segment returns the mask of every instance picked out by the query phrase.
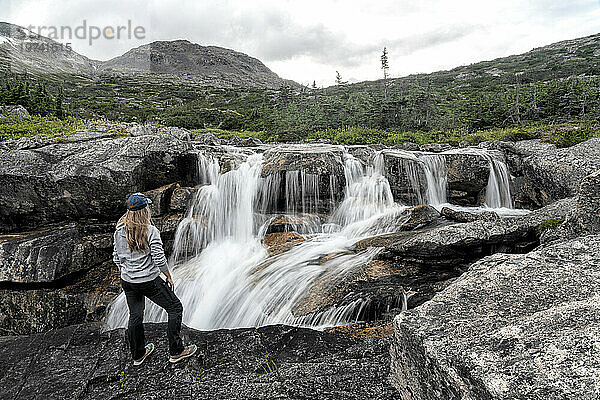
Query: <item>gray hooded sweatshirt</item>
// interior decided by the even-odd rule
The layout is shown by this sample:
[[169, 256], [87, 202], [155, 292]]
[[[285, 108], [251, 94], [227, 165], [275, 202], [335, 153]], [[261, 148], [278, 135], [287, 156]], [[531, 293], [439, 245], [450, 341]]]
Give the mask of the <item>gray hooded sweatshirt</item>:
[[126, 231], [124, 223], [119, 223], [114, 234], [114, 243], [113, 260], [120, 270], [122, 280], [132, 283], [139, 283], [151, 281], [158, 277], [160, 273], [168, 269], [168, 266], [164, 251], [160, 233], [154, 225], [149, 225], [148, 236], [149, 251], [144, 252], [130, 251], [126, 238]]

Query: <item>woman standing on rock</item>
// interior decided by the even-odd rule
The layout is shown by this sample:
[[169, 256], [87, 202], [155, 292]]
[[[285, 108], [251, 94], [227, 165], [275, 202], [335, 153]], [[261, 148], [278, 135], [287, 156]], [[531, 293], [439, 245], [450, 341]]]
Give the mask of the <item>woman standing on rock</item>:
[[[151, 214], [148, 206], [151, 202], [146, 196], [140, 193], [131, 194], [126, 202], [127, 211], [118, 221], [114, 235], [114, 243], [113, 260], [120, 270], [121, 274], [121, 282], [126, 298], [130, 314], [127, 333], [134, 365], [140, 365], [154, 351], [154, 345], [145, 343], [143, 320], [146, 297], [165, 310], [168, 315], [168, 328], [167, 332], [169, 344], [170, 362], [175, 363], [193, 355], [198, 347], [194, 345], [184, 346], [180, 334], [182, 319], [183, 307], [173, 290], [173, 282], [164, 252], [162, 241], [158, 229], [151, 224]], [[166, 282], [160, 278], [160, 272], [166, 276]]]

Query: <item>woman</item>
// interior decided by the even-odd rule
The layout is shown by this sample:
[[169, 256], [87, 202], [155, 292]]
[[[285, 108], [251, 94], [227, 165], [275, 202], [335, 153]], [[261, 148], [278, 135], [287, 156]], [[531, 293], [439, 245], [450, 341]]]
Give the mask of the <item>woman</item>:
[[[127, 333], [134, 365], [140, 365], [154, 351], [154, 345], [145, 343], [143, 320], [146, 297], [165, 310], [168, 315], [168, 334], [170, 362], [175, 363], [193, 355], [198, 347], [194, 345], [184, 346], [180, 334], [183, 308], [181, 303], [173, 291], [173, 282], [164, 252], [159, 230], [151, 224], [151, 214], [148, 206], [151, 202], [146, 196], [140, 193], [131, 194], [126, 202], [127, 211], [118, 221], [114, 235], [114, 245], [113, 260], [120, 269], [122, 286], [125, 294], [130, 314]], [[159, 277], [161, 272], [166, 276], [166, 282]]]

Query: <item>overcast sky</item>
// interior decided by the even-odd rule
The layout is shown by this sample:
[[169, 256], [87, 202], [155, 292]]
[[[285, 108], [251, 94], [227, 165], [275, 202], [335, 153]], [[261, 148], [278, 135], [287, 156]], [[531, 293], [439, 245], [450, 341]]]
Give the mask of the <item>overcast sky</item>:
[[128, 21], [145, 29], [144, 39], [99, 40], [89, 44], [89, 40], [65, 39], [59, 41], [72, 43], [74, 50], [93, 59], [106, 60], [119, 55], [133, 47], [156, 40], [186, 39], [202, 45], [215, 45], [237, 50], [258, 58], [282, 77], [306, 84], [315, 80], [320, 87], [334, 84], [337, 69], [345, 80], [354, 81], [379, 79], [382, 74], [379, 57], [384, 46], [389, 50], [390, 76], [397, 77], [419, 72], [429, 72], [518, 53], [561, 40], [584, 36], [600, 32], [600, 0], [573, 0], [569, 1], [517, 0], [426, 0], [414, 1], [392, 0], [301, 1], [201, 0], [60, 0], [0, 0], [0, 20], [24, 26], [81, 26], [83, 22], [100, 27], [127, 25]]

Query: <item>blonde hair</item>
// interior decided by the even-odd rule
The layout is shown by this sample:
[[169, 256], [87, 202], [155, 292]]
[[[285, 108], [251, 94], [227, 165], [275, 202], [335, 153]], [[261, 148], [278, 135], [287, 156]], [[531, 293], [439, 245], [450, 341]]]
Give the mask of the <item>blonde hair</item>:
[[151, 221], [151, 217], [150, 208], [146, 206], [143, 209], [134, 211], [129, 210], [119, 219], [118, 223], [124, 222], [126, 231], [126, 238], [130, 251], [145, 252], [148, 250], [148, 232]]

